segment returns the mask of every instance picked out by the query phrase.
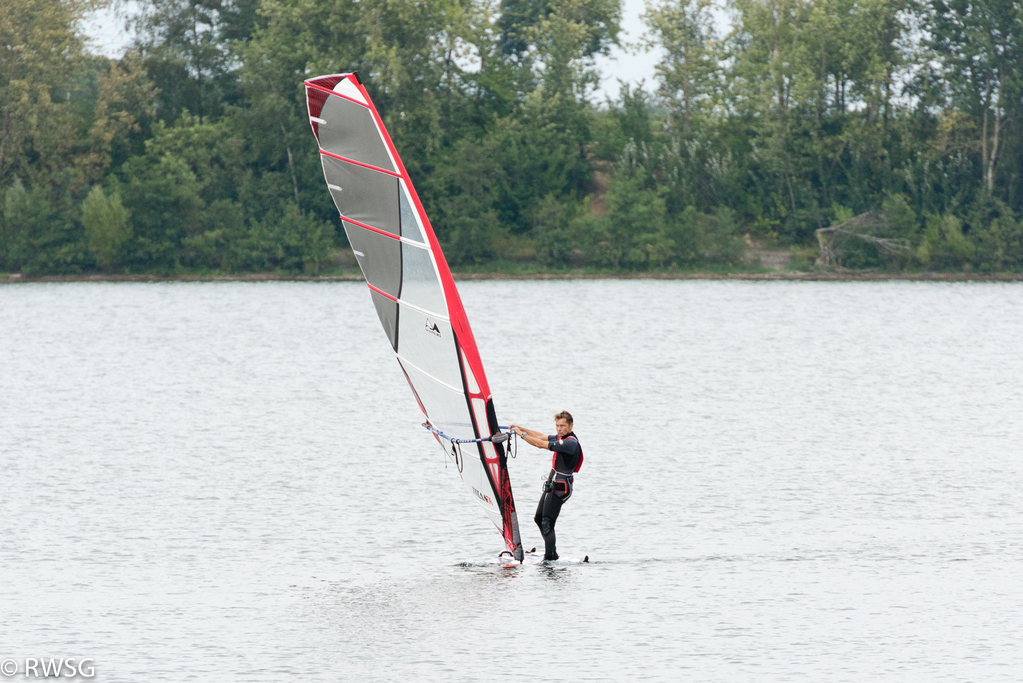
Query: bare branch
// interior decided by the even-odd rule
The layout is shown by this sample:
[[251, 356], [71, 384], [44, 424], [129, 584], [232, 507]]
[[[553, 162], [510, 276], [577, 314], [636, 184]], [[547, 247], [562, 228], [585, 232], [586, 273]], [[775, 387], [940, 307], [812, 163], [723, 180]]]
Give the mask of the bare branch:
[[842, 254], [841, 244], [849, 238], [855, 238], [874, 244], [883, 252], [890, 255], [908, 254], [911, 249], [909, 240], [901, 238], [884, 238], [869, 234], [868, 231], [886, 231], [890, 227], [884, 215], [876, 212], [866, 212], [841, 223], [815, 230], [821, 254], [815, 263], [822, 266], [836, 266]]

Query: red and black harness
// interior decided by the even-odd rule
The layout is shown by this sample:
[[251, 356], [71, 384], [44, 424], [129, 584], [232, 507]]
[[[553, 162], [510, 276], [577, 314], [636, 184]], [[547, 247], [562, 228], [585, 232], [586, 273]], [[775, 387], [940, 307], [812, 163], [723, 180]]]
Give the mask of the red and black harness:
[[584, 457], [581, 445], [573, 432], [565, 436], [557, 439], [557, 444], [569, 439], [576, 443], [578, 450], [578, 459], [575, 466], [571, 472], [563, 472], [558, 469], [558, 455], [567, 455], [561, 451], [554, 449], [554, 439], [549, 446], [553, 452], [552, 459], [552, 470], [544, 490], [551, 490], [557, 495], [566, 499], [571, 495], [574, 478], [574, 474], [579, 472], [583, 463]]

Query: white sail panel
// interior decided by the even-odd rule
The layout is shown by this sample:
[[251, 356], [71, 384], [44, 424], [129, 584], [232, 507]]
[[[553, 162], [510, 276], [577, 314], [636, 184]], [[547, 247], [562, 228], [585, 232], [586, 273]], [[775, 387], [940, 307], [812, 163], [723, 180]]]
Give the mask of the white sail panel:
[[398, 359], [408, 378], [431, 423], [437, 428], [457, 438], [474, 438], [473, 423], [465, 401], [465, 396], [445, 383], [437, 381], [434, 377], [423, 371], [399, 355]]
[[363, 104], [368, 104], [366, 99], [362, 94], [354, 83], [349, 79], [345, 78], [342, 79], [334, 86], [333, 91], [341, 95], [355, 100]]

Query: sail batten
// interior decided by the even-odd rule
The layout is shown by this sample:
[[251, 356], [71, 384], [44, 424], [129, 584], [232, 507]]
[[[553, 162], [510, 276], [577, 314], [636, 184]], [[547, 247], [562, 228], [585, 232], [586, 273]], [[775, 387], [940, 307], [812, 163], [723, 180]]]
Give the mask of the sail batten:
[[[401, 362], [403, 366], [411, 367], [424, 376], [442, 386], [454, 392], [459, 394], [463, 393], [463, 389], [459, 387], [456, 387], [440, 379], [433, 376], [426, 371], [419, 367], [414, 363], [400, 354], [396, 353], [397, 359]], [[470, 423], [462, 423], [466, 426], [470, 426]]]
[[[452, 276], [436, 236], [406, 170], [365, 87], [354, 74], [334, 74], [305, 81], [310, 125], [318, 143], [324, 178], [366, 282], [379, 319], [405, 377], [429, 425], [455, 440], [486, 439], [499, 431], [493, 402], [474, 338]], [[504, 445], [487, 442], [468, 444], [456, 464], [468, 492], [499, 529], [509, 550], [520, 560], [522, 552]]]
[[[320, 151], [321, 155], [358, 166], [397, 178], [402, 177], [399, 173], [375, 166], [370, 164], [357, 161], [340, 155], [327, 152], [321, 149]], [[320, 120], [320, 124], [325, 124], [327, 121]]]
[[[340, 219], [344, 221], [350, 222], [363, 228], [376, 232], [385, 236], [390, 237], [403, 243], [418, 247], [425, 249], [430, 249], [429, 245], [425, 242], [412, 239], [404, 236], [396, 235], [372, 226], [364, 224], [348, 216], [340, 215]], [[328, 184], [328, 188], [332, 187]]]
[[366, 285], [373, 291], [400, 305], [405, 306], [424, 314], [432, 317], [441, 322], [449, 323], [448, 318], [443, 314], [421, 308], [402, 299], [394, 297], [371, 285]]

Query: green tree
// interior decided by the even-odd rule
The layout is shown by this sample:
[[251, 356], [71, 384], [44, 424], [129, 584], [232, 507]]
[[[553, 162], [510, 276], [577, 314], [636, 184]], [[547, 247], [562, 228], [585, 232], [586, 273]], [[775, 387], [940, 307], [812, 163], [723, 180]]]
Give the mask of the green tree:
[[5, 191], [2, 218], [0, 222], [0, 269], [7, 271], [20, 271], [29, 260], [32, 252], [31, 236], [43, 229], [49, 220], [50, 208], [48, 200], [42, 190], [27, 191], [19, 178], [15, 177], [14, 183]]
[[702, 215], [697, 217], [697, 246], [700, 257], [704, 262], [732, 265], [736, 265], [740, 262], [745, 250], [740, 228], [735, 211], [727, 207], [722, 207], [713, 214], [709, 215]]
[[[145, 65], [159, 90], [158, 115], [163, 120], [174, 123], [183, 111], [190, 111], [201, 121], [210, 116], [219, 117], [235, 92], [228, 41], [228, 31], [224, 18], [231, 15], [232, 5], [220, 0], [142, 0], [132, 23], [137, 36], [135, 48], [145, 59]], [[236, 34], [239, 28], [235, 22], [231, 27]]]
[[591, 258], [596, 264], [606, 268], [619, 268], [624, 266], [633, 269], [640, 270], [652, 265], [661, 266], [671, 257], [664, 257], [664, 247], [670, 252], [675, 246], [674, 240], [666, 235], [667, 219], [664, 198], [658, 190], [650, 187], [649, 177], [641, 167], [619, 169], [614, 175], [604, 199], [606, 210], [603, 215], [593, 219], [588, 247], [591, 253]]
[[595, 55], [609, 54], [611, 47], [617, 44], [620, 27], [621, 5], [620, 0], [551, 0], [534, 25], [524, 31], [533, 50], [533, 69], [549, 95], [563, 97], [565, 102], [585, 100], [591, 88], [599, 82], [599, 76], [594, 68]]
[[977, 269], [982, 272], [1017, 270], [1023, 265], [1023, 225], [1014, 212], [1007, 204], [984, 193], [976, 202], [967, 216], [970, 240], [974, 247], [973, 262]]
[[120, 62], [103, 58], [90, 60], [97, 71], [95, 87], [87, 89], [95, 92], [87, 95], [91, 108], [78, 114], [82, 125], [89, 125], [81, 149], [75, 160], [86, 181], [98, 182], [112, 169], [124, 162], [129, 157], [144, 150], [144, 138], [149, 131], [155, 108], [156, 90], [137, 55], [130, 54]]
[[936, 269], [959, 268], [971, 260], [974, 255], [976, 248], [962, 232], [963, 221], [954, 214], [928, 215], [922, 241], [917, 251], [918, 260], [925, 266]]
[[898, 84], [904, 81], [907, 27], [902, 4], [873, 0], [829, 0], [811, 5], [795, 0], [735, 0], [738, 22], [728, 42], [734, 59], [726, 94], [727, 110], [736, 114], [728, 126], [747, 133], [748, 148], [732, 147], [750, 182], [741, 191], [748, 198], [767, 197], [758, 210], [748, 206], [746, 211], [767, 211], [767, 219], [783, 225], [786, 238], [797, 242], [809, 239], [813, 229], [829, 223], [829, 207], [840, 204], [862, 212], [877, 204], [894, 181], [891, 153], [898, 146], [891, 123]]
[[930, 80], [951, 107], [968, 114], [974, 121], [980, 155], [981, 185], [990, 196], [995, 193], [999, 166], [1002, 156], [1006, 123], [1011, 125], [1018, 136], [1021, 124], [1015, 121], [1023, 112], [1023, 11], [1018, 3], [1007, 0], [935, 0], [925, 11], [925, 24], [929, 32], [932, 53], [940, 62], [940, 76]]
[[239, 267], [247, 270], [319, 273], [328, 262], [334, 241], [334, 227], [309, 215], [302, 215], [294, 204], [285, 204], [282, 211], [264, 220], [251, 219], [249, 228], [244, 239], [240, 240], [234, 248]]
[[570, 264], [579, 245], [576, 233], [573, 229], [577, 224], [580, 205], [573, 202], [565, 202], [552, 195], [545, 196], [534, 214], [532, 232], [534, 236], [536, 257], [540, 264], [550, 267], [563, 267]]
[[131, 158], [124, 166], [124, 190], [123, 201], [130, 212], [136, 227], [135, 236], [130, 245], [126, 261], [135, 270], [156, 270], [160, 272], [173, 272], [181, 267], [182, 242], [187, 236], [201, 234], [204, 226], [203, 213], [205, 204], [201, 196], [202, 184], [186, 160], [173, 152], [156, 153], [153, 145], [146, 143], [150, 151], [144, 156]]
[[527, 233], [531, 228], [534, 212], [543, 198], [551, 194], [560, 201], [582, 197], [589, 185], [592, 169], [586, 153], [586, 122], [575, 116], [565, 116], [566, 110], [574, 108], [573, 104], [566, 105], [562, 95], [549, 96], [542, 87], [526, 97], [526, 102], [516, 114], [497, 121], [492, 134], [499, 163], [510, 180], [502, 186], [497, 206], [499, 219], [515, 234]]
[[109, 269], [119, 261], [122, 247], [132, 236], [133, 230], [129, 220], [130, 214], [123, 206], [117, 193], [107, 197], [101, 186], [97, 185], [89, 193], [82, 206], [82, 222], [89, 248], [101, 268]]
[[630, 142], [645, 155], [655, 148], [655, 121], [652, 111], [655, 104], [649, 94], [643, 90], [642, 84], [636, 87], [620, 81], [619, 96], [616, 100], [608, 100], [606, 112], [597, 112], [590, 129], [594, 139], [593, 153], [597, 158], [608, 161], [618, 161]]
[[498, 218], [497, 207], [502, 192], [507, 190], [506, 173], [501, 164], [497, 141], [493, 138], [485, 138], [479, 141], [467, 138], [452, 149], [445, 159], [441, 160], [424, 185], [424, 194], [431, 202], [431, 222], [439, 238], [444, 243], [446, 256], [454, 264], [474, 264], [486, 261], [495, 255], [498, 242], [505, 232]]
[[691, 133], [698, 110], [713, 102], [713, 96], [720, 91], [720, 61], [722, 56], [716, 46], [718, 39], [714, 25], [714, 12], [717, 8], [713, 0], [664, 0], [659, 3], [649, 5], [642, 18], [650, 31], [645, 41], [648, 48], [662, 47], [665, 55], [656, 67], [660, 94], [681, 124], [682, 131], [687, 135]]
[[68, 166], [68, 160], [81, 138], [75, 119], [71, 93], [84, 52], [84, 45], [79, 26], [86, 13], [99, 4], [92, 0], [5, 0], [0, 5], [0, 84], [0, 184], [7, 186], [16, 175], [32, 185], [50, 181], [54, 173]]
[[67, 218], [56, 211], [52, 199], [45, 186], [25, 187], [18, 177], [5, 193], [2, 219], [0, 223], [0, 268], [30, 274], [69, 273], [79, 272], [87, 266], [83, 236]]

